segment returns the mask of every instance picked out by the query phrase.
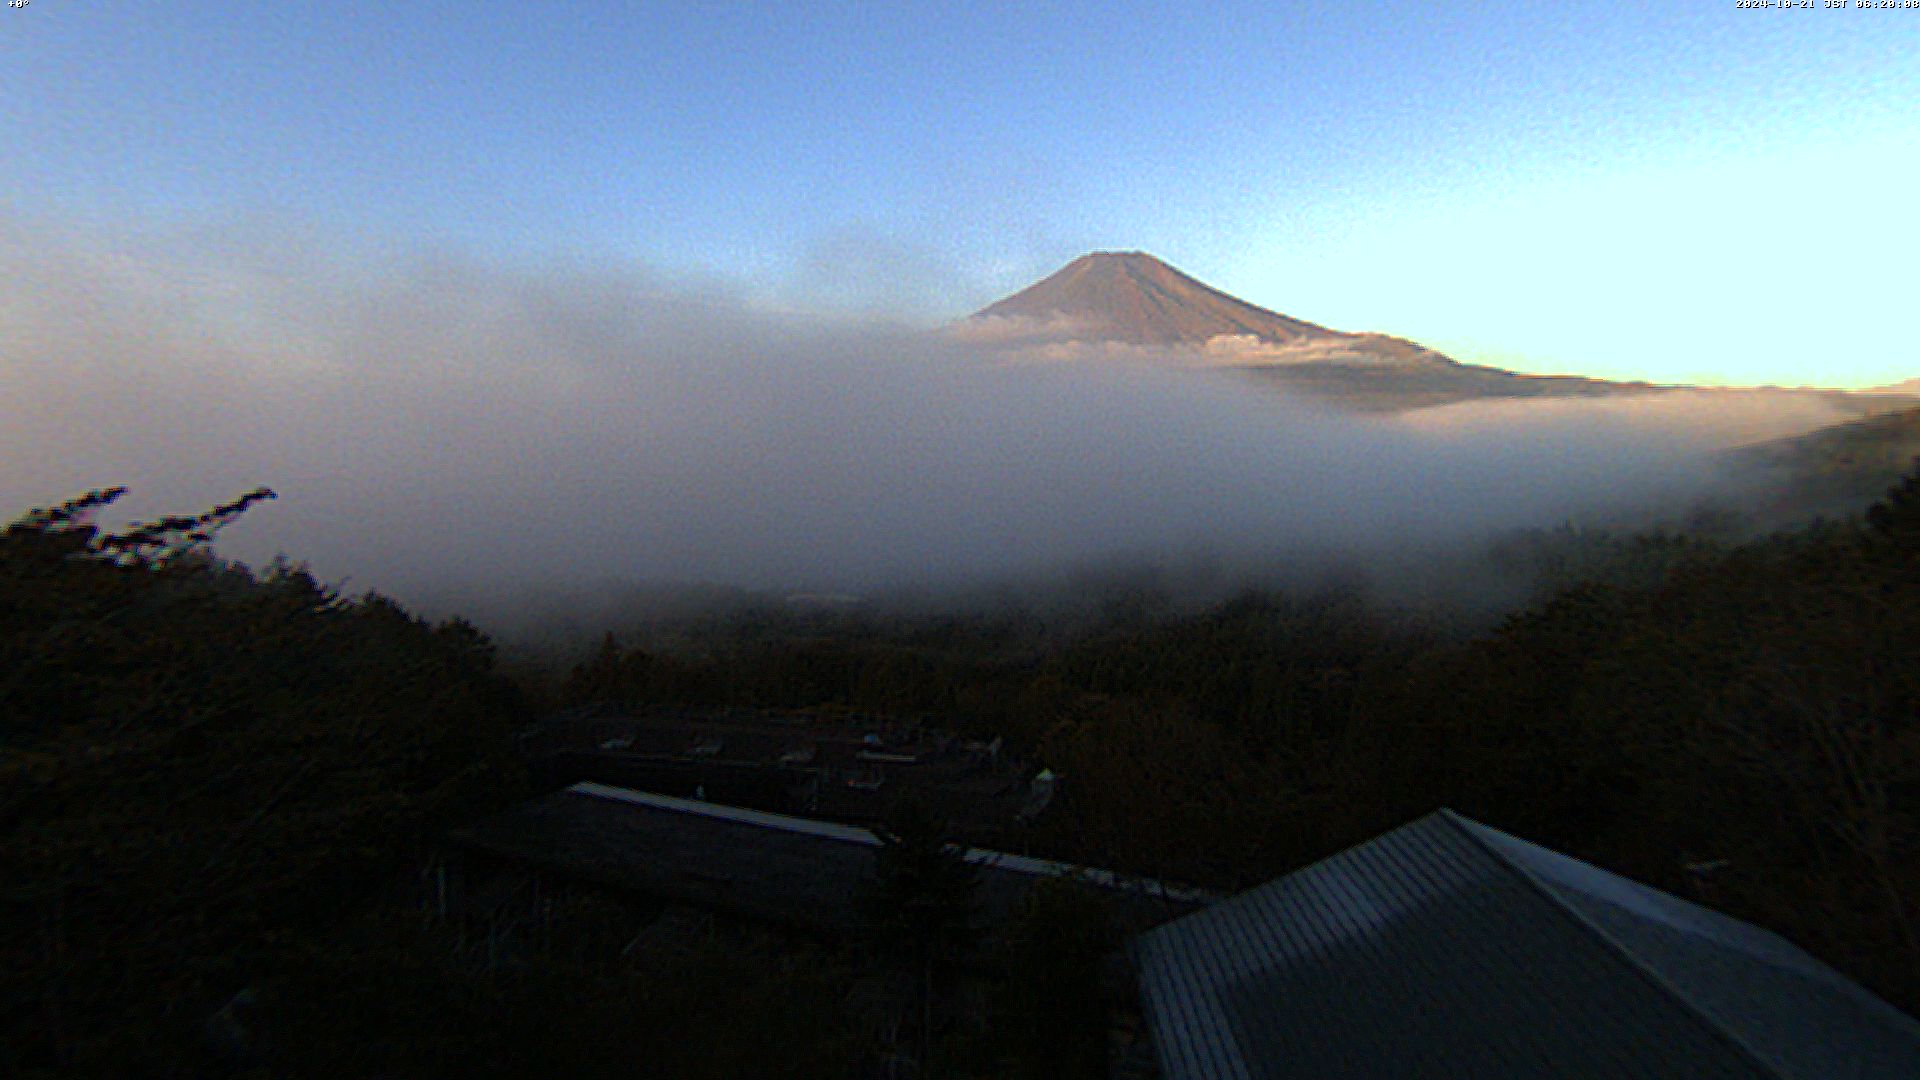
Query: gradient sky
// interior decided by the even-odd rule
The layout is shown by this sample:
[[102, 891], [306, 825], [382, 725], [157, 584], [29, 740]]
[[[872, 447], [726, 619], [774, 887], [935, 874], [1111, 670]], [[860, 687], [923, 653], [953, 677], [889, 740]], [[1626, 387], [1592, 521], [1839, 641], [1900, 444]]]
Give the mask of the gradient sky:
[[0, 209], [78, 228], [239, 229], [260, 221], [529, 263], [584, 256], [727, 285], [768, 306], [944, 318], [964, 313], [1093, 248], [1144, 249], [1252, 301], [1325, 324], [1411, 336], [1457, 356], [1521, 368], [1674, 381], [1872, 385], [1920, 375], [1914, 265], [1920, 234], [1920, 11], [1742, 11], [1730, 0], [1661, 3], [1125, 4], [345, 3], [35, 0], [0, 14], [8, 103], [0, 112]]

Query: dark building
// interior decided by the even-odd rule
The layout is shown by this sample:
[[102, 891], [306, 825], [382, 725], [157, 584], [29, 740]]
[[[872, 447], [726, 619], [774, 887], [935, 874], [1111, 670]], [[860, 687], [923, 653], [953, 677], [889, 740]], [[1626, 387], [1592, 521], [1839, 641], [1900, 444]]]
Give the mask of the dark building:
[[[447, 908], [472, 911], [489, 897], [518, 892], [530, 872], [560, 881], [582, 882], [626, 895], [828, 937], [858, 934], [868, 926], [862, 896], [873, 878], [878, 838], [864, 828], [582, 782], [448, 835], [463, 857], [453, 867]], [[1049, 877], [1075, 877], [1109, 894], [1122, 924], [1136, 931], [1197, 909], [1216, 897], [1200, 891], [991, 850], [972, 848], [963, 857], [978, 869], [978, 922], [987, 930], [1011, 915], [1035, 883]]]
[[919, 803], [958, 835], [979, 843], [1003, 842], [1049, 806], [1055, 788], [1054, 774], [1006, 755], [1000, 739], [972, 740], [886, 717], [816, 711], [651, 709], [634, 712], [591, 706], [554, 715], [522, 735], [521, 745], [545, 780], [555, 785], [586, 781], [777, 813], [865, 826], [882, 823], [900, 801]]
[[1262, 1080], [1273, 1077], [1471, 1077], [1920, 1078], [1920, 1025], [1778, 936], [1442, 810], [1336, 856], [1143, 934], [1133, 945], [1144, 1011], [1166, 1080]]

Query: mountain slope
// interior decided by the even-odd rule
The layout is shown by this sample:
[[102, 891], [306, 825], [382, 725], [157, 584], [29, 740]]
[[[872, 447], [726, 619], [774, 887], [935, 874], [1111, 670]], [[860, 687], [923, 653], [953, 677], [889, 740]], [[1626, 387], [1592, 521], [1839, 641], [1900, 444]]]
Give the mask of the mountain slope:
[[1334, 333], [1328, 329], [1252, 305], [1194, 279], [1151, 255], [1140, 252], [1097, 252], [1082, 256], [1052, 275], [978, 312], [975, 317], [1067, 322], [1090, 339], [1148, 345], [1203, 345], [1218, 335], [1248, 335], [1275, 345]]
[[1338, 331], [1250, 304], [1197, 280], [1154, 257], [1140, 252], [1096, 252], [1076, 259], [1051, 276], [979, 311], [967, 323], [1011, 331], [1000, 336], [1020, 341], [1023, 331], [1034, 340], [1112, 343], [1196, 350], [1196, 358], [1208, 366], [1237, 369], [1278, 390], [1360, 411], [1391, 412], [1486, 398], [1581, 396], [1652, 392], [1663, 388], [1644, 383], [1616, 383], [1576, 376], [1537, 376], [1460, 363], [1414, 342], [1382, 334]]

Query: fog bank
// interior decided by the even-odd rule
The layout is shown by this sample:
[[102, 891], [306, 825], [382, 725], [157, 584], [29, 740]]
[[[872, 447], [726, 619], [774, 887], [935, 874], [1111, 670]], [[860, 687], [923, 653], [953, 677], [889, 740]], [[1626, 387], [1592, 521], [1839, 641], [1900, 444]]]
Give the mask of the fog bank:
[[1749, 394], [1460, 405], [1395, 419], [1331, 414], [1149, 350], [1050, 351], [1047, 363], [927, 328], [772, 313], [721, 287], [680, 285], [633, 267], [579, 264], [513, 267], [462, 253], [339, 243], [260, 223], [168, 232], [76, 227], [0, 214], [0, 506], [9, 516], [95, 486], [128, 484], [124, 518], [200, 509], [262, 483], [281, 494], [221, 535], [221, 553], [257, 563], [282, 550], [346, 587], [447, 601], [593, 581], [667, 581], [834, 593], [967, 581], [1112, 560], [1213, 557], [1253, 567], [1335, 553], [1357, 560], [1399, 560], [1520, 526], [1616, 514], [1653, 501], [1684, 503], [1710, 487], [1703, 451], [1824, 423], [1825, 407]]

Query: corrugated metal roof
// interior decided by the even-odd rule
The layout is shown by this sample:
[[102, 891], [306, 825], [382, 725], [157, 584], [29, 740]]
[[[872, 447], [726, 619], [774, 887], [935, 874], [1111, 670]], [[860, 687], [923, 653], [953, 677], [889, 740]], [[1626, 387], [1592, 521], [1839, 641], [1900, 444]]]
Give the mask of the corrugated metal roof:
[[1777, 935], [1480, 824], [1456, 817], [1457, 821], [1616, 945], [1783, 1076], [1920, 1076], [1920, 1024]]
[[1268, 1077], [1455, 1077], [1461, 1076], [1920, 1077], [1920, 1026], [1777, 936], [1443, 811], [1143, 935], [1134, 944], [1144, 1003], [1167, 1080], [1261, 1080]]

